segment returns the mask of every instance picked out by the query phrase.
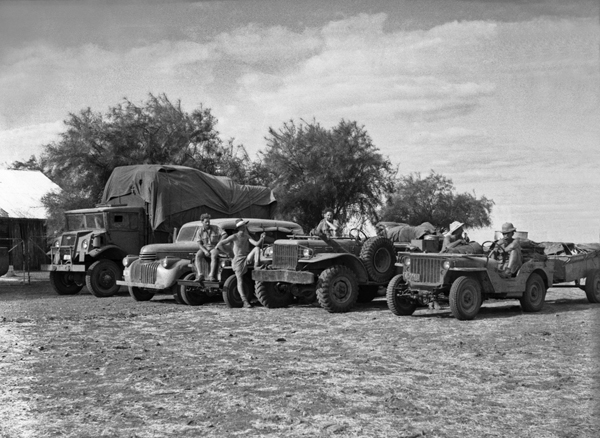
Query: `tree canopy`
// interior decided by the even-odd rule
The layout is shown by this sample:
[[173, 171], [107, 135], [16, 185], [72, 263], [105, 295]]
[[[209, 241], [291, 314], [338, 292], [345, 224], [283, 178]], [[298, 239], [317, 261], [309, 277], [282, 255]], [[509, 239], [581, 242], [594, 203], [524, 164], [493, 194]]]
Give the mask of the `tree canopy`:
[[322, 217], [322, 210], [327, 207], [332, 208], [336, 216], [343, 222], [351, 218], [374, 219], [377, 215], [378, 208], [392, 188], [395, 171], [389, 159], [381, 155], [364, 128], [353, 121], [343, 121], [329, 130], [314, 121], [310, 123], [289, 121], [277, 130], [270, 128], [266, 138], [267, 146], [265, 151], [261, 153], [265, 180], [273, 189], [278, 200], [278, 211], [283, 217], [297, 222], [307, 229], [316, 226]]
[[420, 173], [415, 173], [399, 178], [394, 192], [388, 199], [381, 213], [381, 220], [418, 224], [425, 222], [429, 222], [437, 226], [446, 226], [454, 221], [464, 222], [466, 227], [475, 228], [480, 228], [492, 225], [490, 215], [494, 202], [484, 196], [477, 198], [473, 193], [456, 193], [452, 180], [433, 171], [427, 177], [423, 178]]

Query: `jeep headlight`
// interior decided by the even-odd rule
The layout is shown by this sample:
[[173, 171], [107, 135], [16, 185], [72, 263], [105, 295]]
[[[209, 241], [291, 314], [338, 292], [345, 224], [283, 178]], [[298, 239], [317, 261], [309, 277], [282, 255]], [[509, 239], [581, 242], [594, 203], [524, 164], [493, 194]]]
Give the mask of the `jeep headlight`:
[[313, 255], [313, 250], [310, 248], [302, 248], [301, 253], [301, 257], [304, 258], [311, 258]]
[[87, 250], [88, 248], [88, 240], [86, 239], [84, 239], [81, 244], [83, 250]]
[[411, 260], [410, 257], [407, 256], [402, 259], [402, 262], [405, 268], [409, 268], [411, 264]]
[[445, 260], [442, 265], [442, 267], [445, 271], [446, 270], [450, 269], [451, 265], [451, 262], [449, 260]]
[[271, 246], [267, 246], [263, 251], [263, 256], [267, 258], [272, 258], [273, 256], [273, 247]]

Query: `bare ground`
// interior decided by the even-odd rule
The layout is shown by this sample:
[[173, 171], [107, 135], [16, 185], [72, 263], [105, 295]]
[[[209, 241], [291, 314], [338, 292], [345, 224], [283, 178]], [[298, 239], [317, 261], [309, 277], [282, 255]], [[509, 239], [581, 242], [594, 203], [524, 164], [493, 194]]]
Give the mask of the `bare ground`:
[[45, 278], [28, 284], [0, 281], [0, 437], [250, 437], [418, 437], [600, 437], [598, 377], [600, 306], [587, 303], [584, 292], [575, 288], [550, 288], [542, 313], [522, 313], [517, 301], [486, 302], [477, 319], [468, 323], [455, 320], [447, 309], [418, 311], [411, 318], [392, 315], [382, 297], [347, 314], [330, 314], [315, 306], [295, 306], [285, 309], [228, 309], [221, 301], [194, 308], [178, 304], [166, 294], [146, 303], [134, 302], [125, 291], [112, 298], [98, 299], [84, 291], [76, 296], [56, 296]]

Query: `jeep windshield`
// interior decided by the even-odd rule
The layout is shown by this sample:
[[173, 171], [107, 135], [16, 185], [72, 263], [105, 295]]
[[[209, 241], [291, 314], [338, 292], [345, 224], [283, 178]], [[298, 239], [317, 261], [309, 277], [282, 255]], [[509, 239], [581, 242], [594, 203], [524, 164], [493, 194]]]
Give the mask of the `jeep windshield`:
[[101, 229], [105, 228], [103, 213], [91, 213], [89, 214], [70, 214], [66, 216], [67, 230], [70, 231], [75, 231], [85, 229]]
[[176, 241], [178, 242], [191, 241], [195, 241], [196, 231], [197, 233], [198, 227], [199, 226], [190, 226], [186, 227], [183, 227], [178, 234], [177, 237]]

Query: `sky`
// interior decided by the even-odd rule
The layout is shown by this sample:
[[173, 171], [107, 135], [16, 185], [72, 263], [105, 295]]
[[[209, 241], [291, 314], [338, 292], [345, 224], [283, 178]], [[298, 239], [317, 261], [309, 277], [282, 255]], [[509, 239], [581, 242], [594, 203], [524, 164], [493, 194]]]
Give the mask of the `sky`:
[[180, 100], [184, 109], [210, 108], [222, 137], [244, 145], [253, 160], [265, 146], [269, 128], [279, 129], [286, 121], [314, 120], [329, 129], [344, 119], [359, 122], [370, 135], [375, 146], [398, 167], [398, 175], [440, 173], [452, 180], [458, 192], [467, 192], [493, 199], [492, 228], [466, 231], [477, 241], [491, 240], [503, 223], [509, 221], [535, 241], [599, 242], [600, 238], [600, 25], [598, 1], [510, 0], [227, 0], [223, 1], [5, 0], [0, 2], [0, 168], [41, 153], [44, 145], [56, 141], [69, 114], [88, 108], [103, 113], [126, 98], [140, 104], [151, 94], [165, 93], [171, 101]]

